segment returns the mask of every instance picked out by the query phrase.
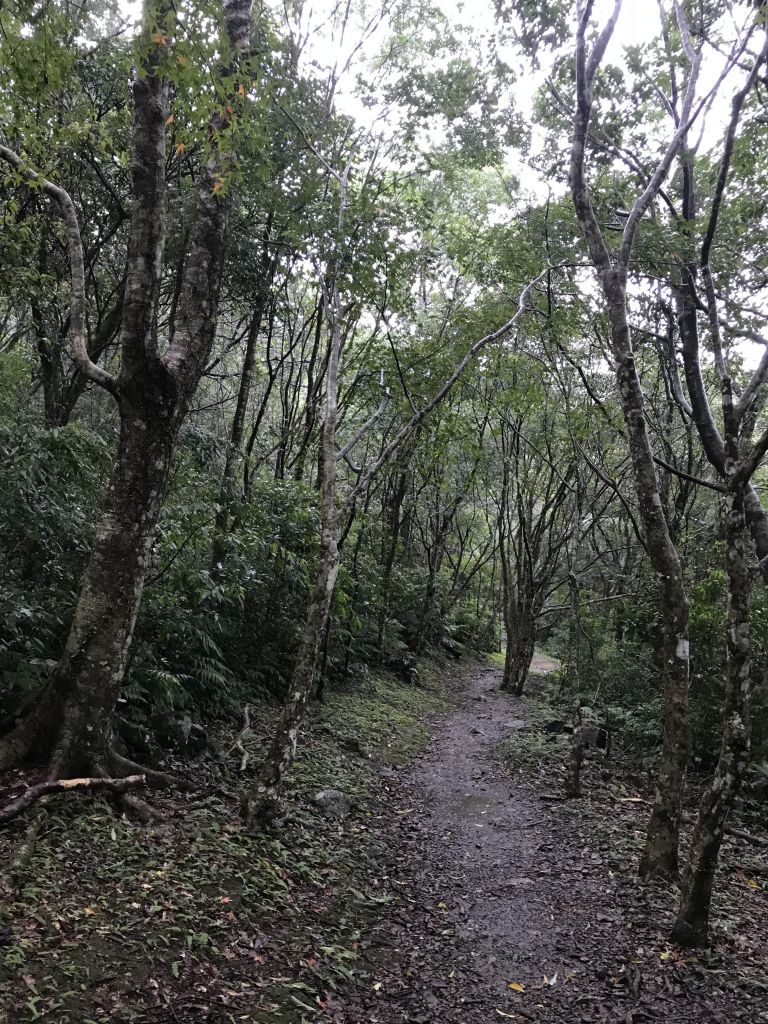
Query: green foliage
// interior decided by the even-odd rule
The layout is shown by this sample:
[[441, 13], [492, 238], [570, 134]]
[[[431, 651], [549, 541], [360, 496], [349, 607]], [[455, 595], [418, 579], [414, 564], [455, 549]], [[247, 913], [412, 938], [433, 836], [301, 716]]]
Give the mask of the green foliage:
[[99, 500], [109, 463], [109, 449], [103, 439], [77, 425], [46, 432], [28, 423], [17, 429], [0, 426], [0, 533], [5, 540], [0, 550], [0, 671], [0, 698], [11, 703], [43, 681], [62, 645], [77, 596], [80, 576], [90, 548]]
[[[258, 477], [251, 483], [250, 500], [237, 506], [222, 565], [212, 568], [211, 557], [221, 461], [215, 437], [189, 428], [180, 439], [171, 480], [153, 550], [125, 686], [123, 714], [145, 722], [157, 711], [188, 712], [203, 718], [237, 715], [244, 703], [266, 696], [281, 697], [288, 682], [316, 568], [319, 522], [316, 491], [302, 483]], [[110, 457], [111, 442], [79, 423], [50, 432], [28, 424], [0, 433], [0, 531], [9, 542], [2, 552], [4, 585], [0, 610], [0, 653], [6, 711], [44, 680], [60, 653], [78, 593], [78, 584], [91, 544]], [[383, 648], [378, 650], [381, 568], [369, 533], [354, 567], [343, 565], [334, 598], [328, 653], [322, 669], [330, 680], [361, 673], [378, 660], [397, 661], [415, 640], [423, 611], [427, 572], [416, 549], [398, 555], [392, 578]], [[438, 645], [445, 636], [481, 649], [490, 643], [488, 615], [478, 618], [472, 597], [450, 600], [451, 576], [446, 568], [438, 574], [427, 640]], [[12, 399], [28, 371], [23, 359], [5, 357], [7, 372], [2, 393]]]
[[136, 656], [129, 677], [128, 698], [146, 707], [155, 704], [158, 682], [163, 683], [165, 703], [176, 707], [218, 713], [237, 711], [244, 701], [268, 694], [281, 695], [286, 685], [316, 557], [317, 518], [314, 495], [301, 485], [257, 483], [252, 502], [240, 509], [235, 533], [231, 536], [224, 571], [212, 571], [209, 562], [212, 533], [211, 500], [198, 473], [178, 474], [163, 517], [155, 557], [158, 579], [148, 589], [140, 624]]

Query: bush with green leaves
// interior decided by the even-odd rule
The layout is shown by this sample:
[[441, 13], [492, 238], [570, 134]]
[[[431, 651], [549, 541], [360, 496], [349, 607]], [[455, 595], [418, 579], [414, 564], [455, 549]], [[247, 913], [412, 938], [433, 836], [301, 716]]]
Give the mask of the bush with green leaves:
[[[290, 677], [317, 565], [320, 521], [317, 490], [304, 483], [257, 474], [251, 482], [249, 500], [237, 503], [221, 564], [211, 564], [223, 457], [219, 436], [190, 423], [181, 434], [153, 548], [123, 692], [122, 716], [146, 723], [158, 712], [186, 713], [203, 719], [238, 713], [249, 700], [283, 697]], [[0, 552], [0, 715], [8, 714], [43, 683], [62, 652], [113, 456], [114, 438], [109, 417], [101, 417], [102, 433], [78, 421], [60, 429], [44, 430], [24, 415], [13, 395], [28, 369], [22, 359], [5, 360], [2, 392], [14, 426], [0, 424], [0, 532], [7, 541]], [[392, 576], [381, 652], [378, 640], [383, 597], [380, 546], [365, 520], [356, 521], [345, 545], [317, 684], [366, 672], [379, 658], [388, 663], [403, 657], [415, 641], [424, 611], [428, 573], [419, 550], [400, 549]], [[437, 645], [446, 639], [484, 651], [494, 646], [494, 624], [472, 596], [451, 600], [449, 573], [444, 568], [438, 575], [425, 633], [426, 642]]]
[[0, 549], [0, 707], [6, 714], [20, 698], [41, 685], [60, 651], [78, 594], [79, 582], [92, 539], [99, 498], [110, 461], [109, 444], [102, 437], [76, 424], [55, 430], [42, 430], [25, 421], [15, 428], [0, 425], [0, 533], [4, 541]]

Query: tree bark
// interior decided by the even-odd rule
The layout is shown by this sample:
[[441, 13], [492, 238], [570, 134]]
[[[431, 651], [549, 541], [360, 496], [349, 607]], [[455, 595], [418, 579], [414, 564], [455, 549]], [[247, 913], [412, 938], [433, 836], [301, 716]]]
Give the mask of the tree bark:
[[[122, 418], [117, 458], [63, 656], [53, 673], [44, 694], [31, 716], [37, 724], [24, 754], [51, 754], [51, 776], [96, 771], [106, 774], [112, 714], [119, 695], [142, 594], [147, 564], [170, 464], [173, 436], [170, 427], [151, 422], [144, 410], [133, 410]], [[12, 732], [7, 745], [0, 746], [0, 767], [7, 767], [19, 757], [14, 743], [26, 732], [27, 720], [21, 720], [16, 737]]]
[[[77, 360], [83, 371], [117, 397], [121, 425], [117, 456], [65, 650], [39, 703], [0, 744], [0, 768], [29, 755], [50, 756], [50, 777], [82, 773], [107, 775], [112, 715], [117, 702], [140, 605], [148, 559], [168, 478], [175, 439], [206, 363], [215, 330], [219, 290], [227, 234], [229, 199], [218, 195], [221, 177], [231, 166], [232, 156], [215, 148], [200, 178], [197, 215], [182, 288], [177, 326], [165, 356], [158, 355], [156, 344], [156, 317], [165, 243], [165, 136], [167, 116], [168, 82], [156, 72], [159, 58], [155, 47], [134, 82], [133, 203], [122, 324], [122, 369], [117, 382], [89, 361], [83, 347]], [[225, 18], [233, 52], [240, 55], [248, 45], [250, 3], [246, 0], [224, 0]], [[77, 219], [73, 208], [57, 195], [66, 212], [73, 270], [73, 305], [78, 290], [74, 284], [83, 253], [76, 243]], [[73, 332], [82, 334], [82, 314], [73, 320]], [[155, 20], [167, 11], [161, 4], [150, 11]], [[214, 135], [223, 127], [218, 113], [211, 128]], [[147, 35], [155, 29], [152, 18], [144, 28]]]
[[570, 572], [569, 577], [570, 605], [568, 674], [573, 708], [572, 716], [573, 731], [565, 785], [566, 797], [577, 798], [581, 796], [581, 771], [584, 753], [583, 740], [583, 725], [579, 652], [580, 640], [580, 599], [578, 582], [574, 574]]
[[424, 596], [412, 644], [413, 650], [417, 653], [423, 653], [429, 638], [432, 624], [435, 614], [435, 603], [438, 575], [442, 566], [444, 554], [444, 533], [441, 531], [435, 540], [432, 548], [428, 553], [428, 573]]
[[535, 619], [533, 613], [524, 600], [513, 598], [505, 613], [505, 628], [507, 636], [507, 645], [501, 689], [519, 696], [523, 694], [534, 653], [536, 634]]
[[610, 268], [600, 275], [608, 309], [614, 351], [617, 358], [617, 382], [628, 439], [636, 492], [650, 560], [659, 582], [662, 623], [661, 653], [663, 668], [664, 707], [663, 741], [659, 774], [644, 852], [640, 864], [640, 873], [646, 877], [657, 875], [675, 877], [679, 867], [679, 833], [683, 791], [688, 754], [688, 696], [689, 674], [688, 607], [679, 555], [672, 541], [664, 514], [653, 455], [646, 425], [642, 390], [634, 359], [626, 307], [626, 280], [623, 271]]
[[403, 520], [401, 512], [407, 489], [408, 475], [406, 470], [400, 470], [397, 474], [389, 505], [389, 536], [386, 544], [381, 584], [380, 605], [377, 622], [377, 651], [379, 659], [383, 660], [385, 632], [389, 615], [390, 593], [392, 576]]
[[[570, 185], [574, 206], [606, 304], [616, 368], [616, 377], [628, 441], [636, 492], [650, 560], [659, 581], [663, 639], [664, 736], [658, 782], [640, 871], [643, 876], [676, 876], [679, 867], [678, 852], [682, 797], [688, 753], [688, 688], [689, 680], [688, 605], [683, 583], [681, 560], [669, 534], [645, 418], [643, 394], [635, 362], [628, 317], [626, 289], [628, 266], [638, 225], [656, 195], [684, 141], [694, 97], [701, 57], [694, 54], [680, 114], [680, 123], [642, 193], [633, 202], [616, 256], [608, 249], [591, 203], [585, 169], [585, 155], [593, 102], [591, 87], [616, 24], [622, 1], [617, 0], [608, 23], [600, 32], [591, 52], [587, 55], [586, 34], [593, 4], [580, 2], [577, 9], [576, 78], [576, 104], [570, 163]], [[683, 10], [675, 8], [681, 30], [687, 32]]]
[[[727, 482], [723, 507], [728, 594], [726, 687], [720, 755], [714, 777], [702, 798], [683, 881], [679, 911], [672, 932], [673, 940], [689, 946], [707, 945], [712, 891], [720, 848], [729, 813], [747, 768], [750, 745], [751, 650], [749, 629], [751, 581], [746, 552], [746, 534], [749, 527], [761, 561], [766, 539], [766, 523], [760, 500], [749, 480], [768, 450], [768, 431], [749, 449], [754, 426], [753, 403], [764, 390], [767, 364], [763, 359], [736, 402], [722, 342], [717, 296], [710, 262], [742, 108], [768, 55], [768, 32], [761, 51], [731, 103], [731, 115], [724, 137], [723, 152], [699, 255], [699, 267], [706, 291], [706, 306], [715, 370], [719, 379], [723, 429], [722, 438], [717, 427], [702, 378], [699, 356], [695, 268], [692, 259], [683, 270], [683, 286], [677, 300], [686, 376], [693, 415], [709, 460]], [[693, 161], [683, 160], [684, 216], [690, 224], [696, 215]]]
[[322, 433], [320, 494], [321, 502], [321, 538], [318, 571], [286, 700], [269, 750], [261, 768], [256, 788], [243, 802], [243, 816], [248, 827], [276, 818], [279, 811], [282, 790], [286, 775], [294, 761], [299, 731], [312, 689], [319, 651], [327, 623], [339, 565], [339, 515], [336, 504], [337, 460], [336, 443], [338, 375], [341, 343], [340, 302], [334, 281], [332, 301], [326, 304], [331, 312], [331, 334], [327, 372], [325, 420]]
[[122, 794], [128, 790], [145, 784], [145, 775], [135, 775], [118, 778], [105, 777], [97, 778], [90, 777], [65, 779], [56, 781], [48, 781], [31, 786], [17, 798], [0, 810], [0, 826], [12, 820], [41, 798], [53, 794], [62, 794], [70, 792], [97, 791], [105, 789], [114, 794]]
[[216, 572], [222, 568], [226, 554], [226, 539], [229, 532], [236, 492], [235, 481], [245, 429], [245, 421], [252, 383], [257, 342], [268, 297], [265, 290], [269, 288], [272, 276], [267, 265], [267, 241], [269, 234], [268, 227], [265, 231], [265, 242], [262, 266], [264, 273], [264, 289], [259, 296], [251, 318], [243, 361], [237, 400], [227, 447], [219, 494], [219, 509], [216, 516], [211, 561], [212, 571]]
[[720, 754], [714, 777], [702, 798], [683, 881], [680, 906], [672, 932], [672, 940], [686, 946], [704, 946], [708, 944], [709, 917], [712, 892], [719, 852], [729, 812], [747, 767], [750, 744], [750, 696], [751, 656], [749, 630], [750, 581], [746, 555], [746, 527], [743, 485], [739, 484], [730, 489], [725, 499], [725, 530], [728, 589], [727, 675], [723, 733]]

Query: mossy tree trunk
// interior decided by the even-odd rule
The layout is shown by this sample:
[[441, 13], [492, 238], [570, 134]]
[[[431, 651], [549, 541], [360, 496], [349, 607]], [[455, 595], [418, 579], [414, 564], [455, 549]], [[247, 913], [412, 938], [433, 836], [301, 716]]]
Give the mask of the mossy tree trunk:
[[[616, 252], [607, 245], [591, 201], [585, 166], [592, 111], [594, 81], [618, 19], [621, 6], [619, 2], [588, 52], [586, 39], [594, 4], [580, 1], [577, 5], [576, 62], [576, 95], [570, 163], [570, 184], [573, 203], [599, 282], [608, 318], [617, 385], [632, 466], [636, 494], [649, 557], [659, 582], [663, 640], [664, 735], [659, 775], [640, 870], [642, 875], [675, 877], [678, 871], [678, 848], [683, 789], [688, 755], [688, 695], [689, 673], [688, 610], [680, 558], [672, 539], [665, 514], [645, 417], [644, 398], [636, 365], [627, 307], [627, 275], [639, 223], [658, 193], [685, 139], [685, 129], [677, 130], [651, 176], [648, 184], [632, 203]], [[680, 123], [686, 126], [692, 114], [701, 56], [691, 50], [687, 80], [681, 92]], [[680, 31], [690, 37], [683, 9], [676, 8]]]
[[582, 703], [580, 665], [580, 632], [581, 628], [579, 583], [574, 573], [570, 571], [569, 576], [570, 611], [568, 657], [568, 681], [573, 707], [572, 714], [573, 732], [566, 776], [565, 791], [568, 798], [578, 798], [581, 794], [581, 770], [584, 756]]
[[321, 539], [317, 574], [287, 695], [269, 750], [261, 767], [256, 787], [244, 800], [243, 815], [248, 826], [275, 818], [278, 812], [285, 778], [295, 759], [298, 735], [312, 690], [320, 648], [327, 625], [339, 564], [339, 513], [336, 506], [337, 462], [336, 433], [338, 415], [337, 398], [342, 331], [341, 318], [341, 302], [335, 279], [331, 276], [330, 293], [325, 304], [330, 320], [330, 337], [326, 379], [325, 414], [321, 444], [320, 477]]
[[714, 776], [702, 798], [683, 879], [681, 901], [671, 938], [685, 946], [706, 946], [709, 940], [709, 917], [714, 880], [727, 817], [744, 776], [749, 759], [751, 664], [749, 628], [750, 581], [746, 553], [745, 493], [743, 483], [735, 483], [725, 498], [724, 517], [728, 587], [727, 673], [721, 749]]
[[[672, 932], [673, 940], [690, 947], [707, 945], [712, 892], [726, 821], [746, 771], [750, 748], [750, 703], [752, 676], [750, 632], [750, 600], [752, 584], [747, 556], [747, 538], [750, 531], [761, 563], [767, 547], [765, 517], [751, 478], [768, 450], [768, 430], [752, 445], [757, 413], [764, 400], [768, 363], [763, 359], [736, 399], [721, 334], [718, 293], [710, 263], [742, 109], [768, 56], [768, 32], [744, 82], [732, 98], [730, 119], [725, 132], [721, 160], [696, 266], [691, 258], [684, 270], [682, 291], [678, 298], [680, 331], [693, 416], [711, 464], [725, 479], [723, 514], [728, 601], [726, 646], [727, 665], [720, 754], [714, 776], [702, 797], [684, 875], [678, 913]], [[719, 380], [723, 430], [721, 439], [702, 379], [698, 357], [698, 323], [693, 305], [697, 272], [701, 275], [706, 295], [706, 309], [715, 372]], [[689, 229], [696, 218], [694, 164], [691, 153], [683, 158], [684, 214]], [[761, 13], [754, 26], [766, 27]]]
[[[0, 766], [6, 767], [25, 757], [50, 758], [51, 777], [83, 772], [104, 774], [109, 762], [111, 722], [125, 671], [143, 591], [147, 563], [167, 483], [175, 439], [205, 367], [214, 337], [231, 199], [219, 194], [221, 178], [232, 170], [233, 155], [216, 148], [200, 172], [197, 211], [180, 292], [178, 313], [166, 355], [158, 354], [156, 323], [166, 235], [166, 137], [169, 85], [161, 73], [159, 47], [150, 45], [145, 63], [133, 84], [134, 119], [132, 147], [133, 206], [121, 332], [122, 364], [118, 379], [90, 362], [84, 340], [84, 274], [78, 222], [72, 203], [65, 191], [44, 181], [43, 189], [55, 197], [64, 210], [69, 235], [72, 276], [72, 348], [81, 371], [115, 395], [120, 416], [120, 437], [115, 463], [64, 652], [40, 700], [0, 743]], [[224, 0], [225, 20], [232, 54], [244, 54], [250, 43], [251, 0]], [[148, 5], [144, 30], [148, 40], [170, 11], [164, 0]], [[210, 128], [215, 137], [226, 126], [223, 115], [215, 113]]]

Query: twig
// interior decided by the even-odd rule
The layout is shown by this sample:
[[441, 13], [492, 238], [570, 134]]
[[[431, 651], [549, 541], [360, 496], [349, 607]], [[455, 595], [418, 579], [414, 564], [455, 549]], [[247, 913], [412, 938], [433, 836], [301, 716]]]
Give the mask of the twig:
[[251, 735], [250, 714], [249, 705], [245, 705], [243, 711], [243, 719], [244, 723], [243, 727], [239, 733], [236, 741], [230, 749], [230, 752], [236, 749], [241, 756], [239, 768], [240, 773], [245, 772], [250, 756], [243, 743], [243, 739]]

